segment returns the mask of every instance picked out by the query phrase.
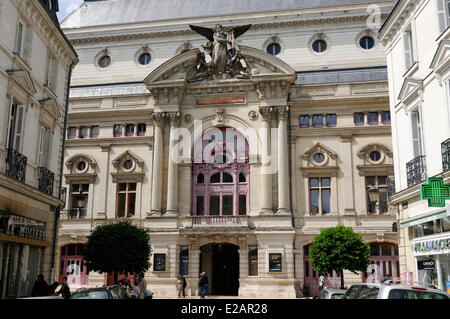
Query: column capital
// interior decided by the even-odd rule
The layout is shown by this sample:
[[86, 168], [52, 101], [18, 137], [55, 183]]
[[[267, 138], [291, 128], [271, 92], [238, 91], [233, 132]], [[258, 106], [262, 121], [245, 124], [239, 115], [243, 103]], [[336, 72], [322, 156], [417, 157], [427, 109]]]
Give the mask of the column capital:
[[279, 106], [275, 108], [278, 116], [278, 120], [283, 120], [283, 121], [288, 119], [289, 107], [290, 106]]
[[180, 125], [181, 117], [182, 114], [179, 112], [168, 112], [167, 111], [166, 116], [169, 120], [172, 127], [177, 127]]
[[152, 119], [155, 125], [155, 126], [159, 127], [163, 127], [165, 123], [166, 114], [167, 113], [163, 112], [152, 113]]
[[259, 112], [261, 115], [263, 119], [263, 121], [265, 121], [269, 122], [271, 119], [272, 118], [271, 115], [275, 108], [267, 106], [265, 107], [261, 107], [259, 108]]

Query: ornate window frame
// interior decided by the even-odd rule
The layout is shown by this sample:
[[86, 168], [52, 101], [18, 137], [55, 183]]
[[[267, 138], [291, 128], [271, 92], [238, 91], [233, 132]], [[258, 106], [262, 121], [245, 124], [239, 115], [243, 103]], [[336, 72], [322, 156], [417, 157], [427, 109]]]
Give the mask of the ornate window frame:
[[[311, 53], [315, 54], [313, 55], [322, 56], [327, 54], [331, 51], [332, 47], [332, 43], [333, 45], [331, 38], [323, 33], [317, 33], [310, 38], [307, 46]], [[321, 52], [316, 52], [313, 48], [313, 43], [318, 40], [322, 40], [326, 42], [327, 43], [327, 47], [325, 51]]]
[[264, 42], [262, 46], [262, 50], [267, 54], [270, 54], [268, 53], [267, 52], [267, 48], [270, 44], [274, 43], [278, 43], [280, 46], [280, 53], [277, 55], [273, 55], [278, 57], [283, 54], [286, 48], [286, 46], [283, 40], [276, 35], [269, 38], [265, 41]]
[[[365, 29], [367, 30], [364, 30], [359, 33], [358, 34], [355, 39], [355, 44], [360, 51], [366, 53], [371, 53], [379, 47], [380, 42], [377, 37], [377, 34], [373, 31], [369, 29]], [[370, 49], [365, 49], [361, 47], [360, 42], [361, 39], [366, 36], [371, 37], [374, 41], [374, 46]]]

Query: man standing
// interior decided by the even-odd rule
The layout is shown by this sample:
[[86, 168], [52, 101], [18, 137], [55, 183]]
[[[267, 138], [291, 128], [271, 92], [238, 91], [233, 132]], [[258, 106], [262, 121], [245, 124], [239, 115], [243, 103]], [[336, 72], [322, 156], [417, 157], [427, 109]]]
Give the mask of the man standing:
[[60, 290], [55, 294], [58, 295], [63, 295], [61, 296], [65, 299], [70, 299], [71, 295], [70, 289], [67, 283], [67, 277], [64, 277], [62, 286]]
[[204, 299], [208, 292], [208, 278], [205, 272], [202, 272], [200, 276], [198, 285], [199, 285], [200, 292], [200, 296], [203, 300]]
[[32, 297], [44, 297], [49, 295], [49, 291], [47, 282], [44, 280], [44, 276], [41, 274], [40, 274], [37, 279], [37, 281], [36, 281], [31, 294]]

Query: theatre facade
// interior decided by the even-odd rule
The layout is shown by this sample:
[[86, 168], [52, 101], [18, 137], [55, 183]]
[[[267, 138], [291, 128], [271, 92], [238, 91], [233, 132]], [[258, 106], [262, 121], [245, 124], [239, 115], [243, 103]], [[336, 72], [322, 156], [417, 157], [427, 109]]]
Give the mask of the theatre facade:
[[[80, 64], [74, 72], [71, 93], [64, 177], [68, 191], [67, 206], [61, 219], [58, 243], [59, 277], [69, 276], [72, 287], [93, 287], [111, 283], [111, 274], [88, 273], [78, 252], [92, 229], [98, 225], [129, 218], [133, 223], [150, 229], [152, 249], [151, 267], [146, 274], [150, 289], [159, 297], [176, 297], [176, 277], [182, 272], [188, 280], [187, 295], [198, 296], [197, 280], [200, 272], [208, 273], [211, 294], [267, 298], [293, 298], [318, 292], [318, 276], [309, 261], [309, 246], [321, 229], [341, 224], [352, 227], [371, 247], [371, 261], [381, 277], [400, 277], [397, 246], [396, 215], [387, 205], [389, 179], [393, 174], [392, 150], [387, 77], [383, 49], [367, 26], [366, 6], [354, 4], [330, 9], [323, 21], [312, 18], [323, 9], [279, 8], [286, 23], [279, 26], [268, 7], [262, 22], [251, 9], [214, 18], [206, 16], [195, 21], [208, 35], [208, 40], [198, 35], [199, 28], [189, 28], [190, 19], [181, 25], [170, 22], [158, 27], [149, 22], [144, 32], [132, 23], [116, 26], [75, 26], [76, 17], [88, 25], [90, 12], [107, 6], [108, 1], [88, 3], [62, 24], [64, 30], [80, 54]], [[345, 273], [346, 284], [363, 281], [367, 274]], [[335, 273], [327, 275], [326, 286], [339, 286], [340, 278]], [[335, 27], [340, 27], [340, 38], [330, 41]], [[383, 12], [388, 12], [391, 2], [379, 2]], [[291, 10], [304, 13], [301, 19], [292, 17]]]

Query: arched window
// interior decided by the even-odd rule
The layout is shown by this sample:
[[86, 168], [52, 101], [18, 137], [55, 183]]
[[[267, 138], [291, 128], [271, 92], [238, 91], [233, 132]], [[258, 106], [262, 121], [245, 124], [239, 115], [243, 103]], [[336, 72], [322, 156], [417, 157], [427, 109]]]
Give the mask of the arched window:
[[240, 173], [239, 176], [239, 183], [246, 183], [246, 175], [244, 173]]
[[233, 179], [232, 175], [227, 173], [223, 173], [223, 183], [233, 183]]
[[205, 178], [204, 179], [204, 174], [199, 174], [197, 178], [197, 184], [201, 185], [204, 184]]
[[221, 182], [220, 177], [221, 174], [219, 173], [215, 173], [217, 174], [212, 175], [210, 181], [211, 184], [217, 184]]

